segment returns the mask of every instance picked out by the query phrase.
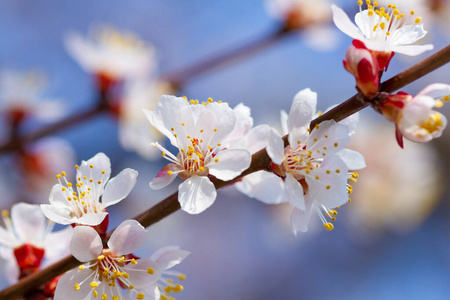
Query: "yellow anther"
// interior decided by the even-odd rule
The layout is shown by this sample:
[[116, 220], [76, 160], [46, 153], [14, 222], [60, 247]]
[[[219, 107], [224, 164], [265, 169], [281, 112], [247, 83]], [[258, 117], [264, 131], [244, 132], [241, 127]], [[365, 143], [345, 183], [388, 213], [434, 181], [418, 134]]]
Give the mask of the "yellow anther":
[[399, 14], [400, 13], [398, 9], [394, 9], [393, 14], [395, 16]]
[[327, 150], [327, 148], [325, 147], [323, 147], [323, 150]]
[[336, 220], [336, 217], [332, 217], [331, 220], [334, 221]]
[[92, 291], [95, 299], [96, 298], [98, 297], [98, 292], [95, 290]]
[[350, 177], [350, 181], [354, 182], [358, 182], [356, 181], [358, 180], [352, 177], [351, 179]]
[[383, 22], [380, 23], [380, 27], [383, 31], [385, 28], [385, 23]]
[[178, 284], [176, 284], [176, 286], [172, 288], [172, 289], [174, 293], [178, 293], [182, 291], [184, 289], [182, 285]]
[[174, 137], [177, 137], [177, 134], [174, 134]]
[[144, 294], [142, 293], [137, 293], [136, 298], [137, 299], [142, 300], [140, 299], [144, 299]]
[[74, 286], [75, 291], [81, 290], [80, 289], [80, 284], [78, 283], [77, 282]]
[[325, 229], [330, 231], [334, 229], [334, 225], [331, 223], [329, 222], [324, 224]]
[[131, 264], [135, 264], [133, 265], [137, 264], [137, 262], [134, 258], [131, 260]]
[[119, 263], [123, 263], [125, 259], [125, 258], [123, 255], [118, 261]]
[[120, 276], [126, 279], [130, 278], [129, 277], [129, 274], [127, 273], [120, 273]]
[[161, 156], [165, 157], [163, 156], [166, 156], [166, 154], [167, 153], [163, 152], [162, 151]]
[[67, 197], [67, 200], [70, 201], [73, 199], [71, 197]]
[[56, 176], [57, 179], [60, 179], [61, 177], [60, 173], [59, 175], [58, 173]]
[[85, 265], [81, 265], [77, 268], [79, 268], [79, 270], [81, 270], [85, 269]]
[[190, 104], [195, 104], [195, 100], [190, 100], [190, 102], [189, 100]]
[[167, 173], [169, 176], [173, 174], [173, 172], [169, 170]]
[[373, 4], [374, 7], [378, 6], [378, 2], [376, 0]]
[[447, 95], [445, 96], [441, 99], [445, 102], [448, 102], [446, 101], [450, 100], [450, 95]]
[[316, 174], [315, 179], [318, 180], [319, 178], [318, 174], [317, 176]]
[[336, 171], [336, 173], [340, 173], [340, 169], [336, 169], [335, 173]]
[[115, 295], [114, 294], [112, 299], [115, 300], [119, 300], [120, 299], [119, 296]]
[[77, 165], [74, 166], [76, 167], [74, 168], [79, 169], [79, 166]]
[[102, 260], [106, 257], [103, 255], [99, 255], [97, 258], [97, 260]]
[[357, 172], [353, 172], [352, 175], [353, 178], [359, 178], [359, 174]]
[[92, 164], [88, 166], [91, 168], [91, 170], [94, 166]]
[[185, 123], [182, 122], [181, 125], [184, 126], [185, 126]]
[[366, 5], [370, 5], [371, 1], [370, 0], [366, 0]]
[[368, 9], [371, 10], [373, 10], [373, 6], [372, 5], [368, 5]]
[[210, 96], [207, 101], [208, 103], [212, 103], [213, 101], [213, 100]]
[[221, 145], [221, 143], [219, 143], [216, 145], [220, 147]]
[[358, 3], [357, 4], [360, 6], [364, 3], [360, 0], [356, 2]]
[[186, 275], [184, 274], [180, 274], [178, 277], [178, 279], [184, 281], [186, 279]]
[[90, 285], [93, 289], [94, 288], [99, 286], [98, 282], [94, 281], [90, 283]]
[[328, 135], [324, 135], [325, 138], [328, 138]]
[[154, 275], [154, 271], [155, 272], [153, 268], [148, 267], [147, 269], [147, 273], [152, 275], [153, 273]]
[[129, 289], [134, 289], [134, 285], [130, 284], [129, 287]]
[[205, 170], [204, 167], [200, 167], [199, 170], [200, 172], [201, 170], [201, 172]]
[[373, 16], [374, 12], [373, 10], [368, 10], [368, 16]]
[[216, 128], [215, 127], [214, 132], [217, 132], [218, 129]]
[[348, 203], [352, 202], [351, 201], [350, 197], [348, 200]]
[[414, 9], [413, 11], [412, 9], [410, 12], [410, 15], [414, 15], [415, 13]]
[[332, 186], [328, 185], [327, 184], [326, 189], [330, 189], [331, 187]]
[[183, 96], [181, 97], [187, 101], [188, 100], [186, 96]]
[[103, 294], [101, 298], [103, 300], [107, 300], [107, 294]]
[[390, 34], [389, 30], [388, 32], [387, 30], [386, 35], [389, 36]]
[[66, 176], [66, 172], [62, 171], [64, 172], [61, 172], [62, 177], [63, 176]]
[[419, 17], [415, 19], [415, 23], [418, 24], [421, 22], [421, 17]]
[[315, 129], [319, 129], [320, 128], [319, 124], [316, 124], [315, 127]]

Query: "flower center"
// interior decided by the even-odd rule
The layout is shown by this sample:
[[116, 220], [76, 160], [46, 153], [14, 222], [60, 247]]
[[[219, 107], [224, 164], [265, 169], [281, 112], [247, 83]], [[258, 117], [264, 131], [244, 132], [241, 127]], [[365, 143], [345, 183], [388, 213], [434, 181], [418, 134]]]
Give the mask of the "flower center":
[[[394, 5], [390, 4], [386, 7], [388, 8], [382, 7], [377, 8], [379, 2], [375, 1], [372, 5], [370, 0], [366, 0], [368, 20], [368, 23], [364, 24], [365, 28], [366, 38], [370, 40], [383, 40], [388, 41], [392, 38], [391, 33], [392, 33], [404, 25], [408, 23], [411, 18], [415, 13], [413, 9], [410, 11], [408, 19], [405, 20], [405, 14], [400, 12], [400, 10]], [[358, 3], [361, 14], [363, 1], [359, 0]], [[414, 20], [415, 24], [419, 24], [421, 22], [421, 18], [419, 17]]]
[[306, 146], [299, 144], [297, 148], [294, 149], [290, 147], [286, 147], [285, 154], [286, 158], [283, 164], [285, 171], [291, 174], [298, 180], [304, 179], [305, 174], [309, 174], [311, 170], [320, 166], [322, 159], [313, 158], [311, 151], [306, 149]]
[[[70, 216], [79, 218], [88, 213], [96, 213], [103, 210], [100, 204], [99, 199], [102, 194], [102, 188], [103, 176], [105, 173], [104, 169], [101, 172], [102, 176], [100, 181], [94, 182], [92, 174], [93, 167], [92, 163], [89, 167], [91, 171], [89, 177], [85, 176], [81, 177], [81, 174], [77, 179], [77, 183], [74, 185], [66, 179], [66, 171], [56, 175], [57, 180], [62, 186], [61, 190], [64, 192], [65, 197], [69, 204], [72, 210]], [[76, 165], [75, 168], [78, 170], [80, 166]]]
[[439, 130], [439, 127], [442, 127], [443, 125], [440, 114], [435, 112], [429, 116], [426, 122], [420, 125], [421, 128], [425, 129], [428, 133], [432, 133]]

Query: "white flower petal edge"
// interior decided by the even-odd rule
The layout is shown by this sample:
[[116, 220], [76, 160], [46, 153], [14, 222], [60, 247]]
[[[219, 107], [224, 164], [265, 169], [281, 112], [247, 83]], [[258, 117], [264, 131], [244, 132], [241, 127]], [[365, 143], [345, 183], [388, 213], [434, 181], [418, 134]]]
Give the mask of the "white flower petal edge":
[[160, 249], [154, 253], [151, 257], [152, 260], [156, 261], [158, 265], [161, 269], [165, 270], [169, 269], [178, 264], [186, 258], [190, 253], [189, 251], [184, 250], [180, 250], [179, 247], [175, 246], [167, 246]]
[[146, 231], [144, 227], [138, 222], [135, 220], [126, 220], [119, 225], [114, 231], [111, 236], [110, 240], [108, 242], [108, 246], [110, 249], [112, 254], [117, 256], [120, 255], [125, 255], [137, 250], [145, 243]]
[[183, 210], [191, 214], [198, 214], [202, 212], [212, 205], [216, 198], [217, 194], [216, 190], [213, 183], [207, 178], [202, 176], [198, 176], [194, 175], [186, 180], [181, 184], [179, 186], [179, 197], [178, 199]]
[[208, 166], [210, 174], [222, 180], [231, 180], [239, 175], [246, 169], [249, 167], [251, 161], [251, 157], [250, 153], [246, 150], [240, 149], [230, 149], [228, 150], [224, 150], [219, 152], [215, 157], [216, 162]]
[[135, 185], [137, 180], [138, 172], [132, 169], [127, 168], [122, 171], [115, 177], [108, 181], [107, 186], [106, 184], [105, 190], [102, 197], [102, 203], [105, 208], [109, 206], [117, 203], [124, 199], [131, 191]]
[[74, 228], [73, 233], [72, 240], [70, 246], [70, 250], [72, 254], [75, 258], [81, 262], [84, 262], [96, 259], [101, 253], [103, 248], [102, 240], [96, 231], [92, 227], [86, 226], [78, 226]]
[[258, 171], [244, 177], [243, 180], [236, 183], [235, 186], [237, 190], [251, 198], [254, 198], [267, 204], [276, 204], [283, 203], [287, 201], [287, 199], [284, 188], [284, 183], [282, 179], [274, 174], [264, 171]]
[[12, 207], [11, 212], [11, 220], [14, 225], [15, 232], [17, 233], [20, 240], [24, 243], [30, 243], [36, 239], [42, 238], [47, 228], [47, 221], [41, 210], [35, 205], [24, 203], [18, 203]]

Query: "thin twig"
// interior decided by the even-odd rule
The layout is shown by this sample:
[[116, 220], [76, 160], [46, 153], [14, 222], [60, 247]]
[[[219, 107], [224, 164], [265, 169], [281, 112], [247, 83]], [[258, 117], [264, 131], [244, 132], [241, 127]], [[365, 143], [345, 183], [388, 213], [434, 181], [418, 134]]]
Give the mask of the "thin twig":
[[[450, 44], [448, 46], [406, 70], [386, 81], [381, 84], [380, 91], [387, 92], [392, 92], [424, 76], [439, 67], [444, 65], [450, 61]], [[44, 269], [32, 274], [24, 278], [17, 283], [8, 287], [0, 292], [0, 299], [15, 299], [31, 288], [37, 286], [42, 285], [60, 274], [73, 268], [79, 264], [73, 256], [69, 256]], [[147, 227], [168, 216], [180, 208], [178, 201], [178, 193], [174, 193], [145, 212], [135, 217], [143, 226]], [[367, 101], [362, 101], [361, 95], [357, 94], [347, 100], [311, 122], [312, 126], [326, 120], [332, 119], [339, 121], [362, 109], [368, 105]], [[251, 166], [237, 178], [231, 181], [222, 181], [213, 179], [216, 189], [232, 183], [246, 175], [261, 170], [266, 169], [270, 162], [270, 160], [264, 148], [253, 155]], [[109, 237], [112, 231], [105, 236]]]

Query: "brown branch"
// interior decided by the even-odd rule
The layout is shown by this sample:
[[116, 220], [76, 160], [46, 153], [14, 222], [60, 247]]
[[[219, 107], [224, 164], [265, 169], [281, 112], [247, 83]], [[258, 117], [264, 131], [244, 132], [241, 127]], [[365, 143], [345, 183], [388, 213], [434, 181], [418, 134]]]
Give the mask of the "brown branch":
[[[450, 45], [381, 84], [380, 90], [384, 92], [392, 92], [418, 79], [450, 61]], [[44, 284], [60, 274], [73, 268], [79, 264], [75, 258], [69, 256], [42, 270], [32, 274], [24, 278], [17, 283], [8, 287], [0, 292], [0, 299], [15, 299], [32, 287]], [[178, 201], [178, 193], [174, 193], [162, 201], [141, 214], [135, 217], [143, 226], [147, 227], [170, 215], [180, 208]], [[312, 127], [323, 121], [332, 119], [339, 121], [362, 109], [368, 105], [368, 101], [363, 98], [359, 93], [311, 122]], [[264, 148], [252, 156], [251, 166], [238, 177], [231, 181], [224, 181], [213, 179], [216, 188], [220, 188], [236, 181], [248, 174], [261, 170], [267, 169], [271, 161]], [[112, 231], [106, 235], [106, 239], [111, 235]]]

